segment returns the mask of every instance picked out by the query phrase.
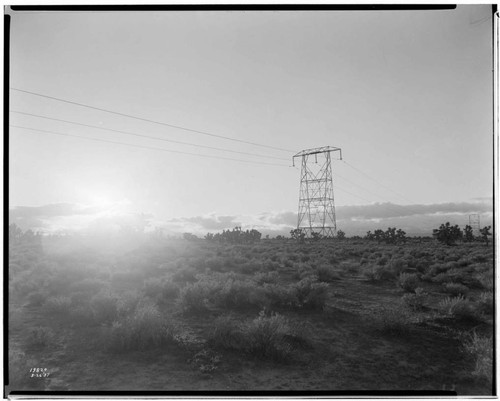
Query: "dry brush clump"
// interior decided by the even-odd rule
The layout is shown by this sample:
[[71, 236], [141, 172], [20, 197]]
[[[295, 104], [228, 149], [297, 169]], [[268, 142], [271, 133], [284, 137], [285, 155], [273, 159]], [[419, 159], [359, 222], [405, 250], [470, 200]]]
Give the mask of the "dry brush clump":
[[307, 347], [308, 343], [303, 332], [287, 318], [281, 314], [272, 312], [268, 313], [263, 309], [256, 318], [248, 322], [235, 322], [233, 318], [228, 316], [217, 319], [214, 323], [211, 329], [208, 340], [208, 344], [215, 348], [240, 352], [261, 358], [282, 362], [290, 360], [300, 348]]
[[438, 310], [443, 314], [450, 317], [463, 321], [477, 321], [482, 319], [481, 315], [472, 302], [468, 299], [461, 295], [454, 297], [448, 297], [440, 301], [438, 305]]
[[118, 311], [117, 298], [111, 294], [106, 292], [102, 292], [97, 294], [91, 299], [90, 304], [90, 309], [92, 312], [93, 319], [95, 323], [100, 324], [109, 324], [113, 322], [117, 319], [118, 315]]
[[488, 292], [483, 292], [480, 294], [476, 304], [479, 312], [484, 314], [487, 315], [492, 315], [494, 312], [494, 301], [493, 292], [491, 291], [486, 291]]
[[401, 273], [398, 278], [397, 285], [406, 292], [415, 292], [415, 291], [419, 284], [419, 279], [417, 275], [413, 273]]
[[480, 336], [475, 332], [464, 338], [463, 346], [466, 353], [474, 359], [474, 370], [472, 371], [472, 375], [478, 378], [490, 381], [493, 379], [493, 341], [491, 337], [484, 337]]
[[247, 340], [240, 325], [234, 321], [233, 317], [229, 315], [219, 317], [215, 320], [210, 329], [208, 337], [208, 344], [215, 348], [229, 350], [244, 350], [247, 345]]
[[403, 304], [413, 311], [420, 311], [425, 309], [425, 303], [429, 295], [424, 291], [424, 289], [419, 287], [415, 289], [414, 293], [407, 293], [403, 295], [402, 300]]
[[394, 306], [385, 306], [376, 311], [374, 318], [381, 331], [386, 334], [393, 335], [408, 335], [411, 331], [411, 326], [413, 322], [412, 315], [408, 310], [401, 305]]
[[340, 273], [332, 268], [334, 267], [333, 266], [325, 264], [320, 264], [322, 265], [317, 266], [314, 270], [319, 281], [328, 283], [336, 281], [341, 279]]
[[50, 297], [45, 303], [43, 308], [46, 313], [56, 316], [65, 317], [71, 313], [72, 309], [72, 305], [71, 298], [66, 296], [57, 296], [53, 297]]
[[50, 328], [44, 327], [39, 326], [31, 329], [27, 338], [27, 342], [26, 343], [28, 347], [39, 348], [43, 348], [49, 345], [54, 338], [54, 333]]
[[174, 342], [174, 326], [162, 316], [157, 307], [153, 304], [138, 305], [136, 310], [128, 317], [114, 322], [108, 335], [107, 344], [110, 349], [115, 351], [142, 350], [150, 348], [157, 347]]
[[289, 285], [267, 284], [264, 285], [265, 304], [269, 307], [276, 309], [310, 309], [323, 310], [326, 304], [329, 286], [325, 283], [318, 282], [316, 277], [308, 276], [297, 282]]
[[443, 285], [445, 292], [446, 292], [453, 296], [466, 296], [469, 292], [469, 288], [466, 286], [462, 284], [458, 283], [446, 283]]

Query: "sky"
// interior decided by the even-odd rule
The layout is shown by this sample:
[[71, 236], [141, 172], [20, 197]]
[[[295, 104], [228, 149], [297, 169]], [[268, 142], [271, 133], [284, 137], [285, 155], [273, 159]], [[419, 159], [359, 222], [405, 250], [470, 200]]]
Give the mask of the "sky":
[[270, 233], [287, 233], [296, 225], [301, 163], [292, 166], [292, 155], [304, 149], [328, 146], [341, 147], [343, 159], [332, 161], [337, 227], [351, 235], [394, 225], [414, 234], [430, 234], [437, 224], [449, 221], [464, 226], [470, 214], [480, 214], [482, 225], [491, 223], [493, 187], [492, 82], [492, 6], [460, 5], [454, 10], [424, 11], [298, 11], [68, 12], [6, 12], [11, 15], [10, 70], [9, 194], [10, 220], [23, 227], [48, 232], [67, 232], [128, 225], [160, 227], [169, 233], [221, 231], [239, 225]]

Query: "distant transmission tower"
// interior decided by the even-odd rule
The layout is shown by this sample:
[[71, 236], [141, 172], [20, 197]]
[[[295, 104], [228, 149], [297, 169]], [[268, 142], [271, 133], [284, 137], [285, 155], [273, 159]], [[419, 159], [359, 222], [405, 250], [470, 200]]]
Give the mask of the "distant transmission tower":
[[325, 237], [333, 238], [336, 234], [336, 221], [333, 188], [331, 161], [331, 152], [339, 152], [339, 159], [342, 160], [342, 153], [340, 148], [327, 146], [318, 148], [303, 150], [292, 157], [294, 167], [295, 165], [295, 157], [302, 157], [297, 228], [302, 230], [305, 234], [306, 238], [312, 237], [312, 233], [318, 233]]
[[469, 217], [469, 226], [471, 226], [473, 231], [473, 235], [478, 236], [480, 235], [480, 215], [478, 214], [470, 214]]

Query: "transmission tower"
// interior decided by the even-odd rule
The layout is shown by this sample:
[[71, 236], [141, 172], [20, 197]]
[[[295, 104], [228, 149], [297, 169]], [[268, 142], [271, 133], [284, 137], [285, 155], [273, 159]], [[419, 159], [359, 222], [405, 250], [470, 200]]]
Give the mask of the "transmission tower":
[[294, 167], [295, 165], [295, 157], [301, 157], [301, 176], [300, 185], [297, 228], [302, 230], [307, 239], [311, 237], [314, 232], [326, 237], [330, 238], [336, 236], [336, 223], [331, 163], [331, 152], [339, 152], [339, 159], [342, 160], [342, 153], [340, 148], [327, 146], [318, 148], [303, 150], [292, 157]]
[[480, 235], [480, 215], [478, 214], [470, 214], [469, 217], [469, 226], [471, 226], [473, 231], [473, 235], [478, 236]]

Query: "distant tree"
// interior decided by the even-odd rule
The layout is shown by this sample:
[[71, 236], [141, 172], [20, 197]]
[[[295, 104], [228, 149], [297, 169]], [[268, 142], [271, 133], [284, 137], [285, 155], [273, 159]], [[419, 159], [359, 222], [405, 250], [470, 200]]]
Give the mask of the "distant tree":
[[258, 231], [254, 229], [253, 229], [249, 231], [247, 230], [245, 233], [246, 242], [255, 242], [260, 241], [262, 234]]
[[195, 241], [199, 239], [197, 236], [190, 233], [184, 233], [183, 236], [184, 239], [188, 241]]
[[238, 244], [251, 243], [255, 242], [260, 241], [262, 234], [258, 231], [254, 229], [242, 231], [241, 227], [236, 227], [232, 230], [224, 230], [220, 233], [213, 234], [211, 233], [207, 233], [204, 238], [208, 241], [212, 241], [222, 243]]
[[406, 243], [407, 239], [406, 234], [406, 232], [401, 229], [398, 229], [396, 232], [396, 240], [399, 244], [401, 242]]
[[384, 234], [383, 230], [379, 229], [378, 229], [374, 231], [373, 236], [374, 239], [378, 241], [376, 242], [381, 242], [384, 238]]
[[373, 240], [375, 238], [373, 233], [370, 231], [368, 231], [365, 236], [364, 238], [368, 240]]
[[337, 233], [337, 238], [340, 239], [345, 239], [345, 232], [341, 230], [338, 230]]
[[437, 229], [433, 229], [433, 236], [440, 242], [445, 244], [449, 246], [454, 245], [457, 241], [463, 237], [463, 233], [458, 225], [453, 226], [448, 222], [442, 225]]
[[289, 231], [292, 238], [293, 239], [299, 242], [304, 242], [305, 238], [305, 233], [299, 228]]
[[488, 236], [491, 236], [490, 230], [491, 228], [491, 226], [487, 226], [485, 227], [484, 227], [479, 230], [481, 235], [482, 240], [486, 243], [486, 246], [490, 245], [489, 244], [489, 240]]
[[396, 228], [394, 227], [395, 228], [388, 227], [388, 229], [383, 233], [383, 237], [384, 241], [388, 244], [392, 244], [396, 243], [397, 237], [396, 232]]
[[473, 242], [474, 240], [473, 228], [469, 225], [466, 225], [464, 229], [464, 242]]
[[9, 241], [11, 241], [11, 242], [19, 240], [22, 236], [23, 235], [23, 231], [14, 223], [9, 225]]

